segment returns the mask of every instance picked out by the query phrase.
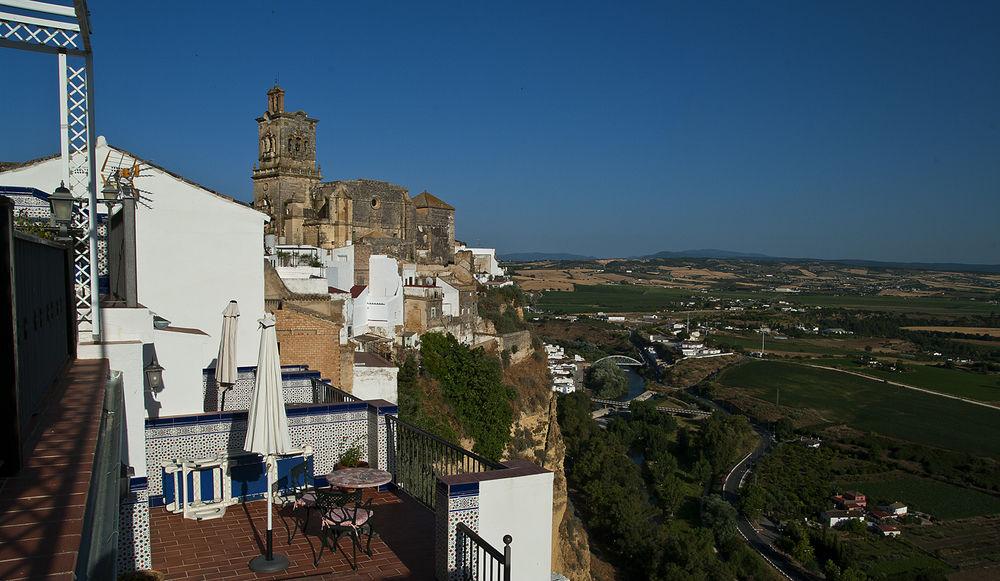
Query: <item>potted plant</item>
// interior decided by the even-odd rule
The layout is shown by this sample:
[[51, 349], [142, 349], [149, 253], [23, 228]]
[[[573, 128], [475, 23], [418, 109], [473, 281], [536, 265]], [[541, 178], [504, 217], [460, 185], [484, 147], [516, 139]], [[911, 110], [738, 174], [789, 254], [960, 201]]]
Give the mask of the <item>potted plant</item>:
[[363, 438], [366, 439], [366, 437], [360, 437], [348, 446], [339, 458], [337, 463], [333, 469], [338, 470], [344, 468], [365, 468], [370, 465], [361, 459], [363, 453], [360, 443]]

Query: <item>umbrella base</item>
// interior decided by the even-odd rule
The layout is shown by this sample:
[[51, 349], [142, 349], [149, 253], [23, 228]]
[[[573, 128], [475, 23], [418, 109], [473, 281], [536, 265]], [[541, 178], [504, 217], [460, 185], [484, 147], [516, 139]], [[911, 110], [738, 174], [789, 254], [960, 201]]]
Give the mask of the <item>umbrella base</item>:
[[253, 559], [249, 564], [249, 568], [253, 571], [261, 573], [270, 573], [286, 570], [290, 562], [286, 556], [279, 554], [274, 554], [272, 560], [267, 560], [266, 555], [261, 555]]

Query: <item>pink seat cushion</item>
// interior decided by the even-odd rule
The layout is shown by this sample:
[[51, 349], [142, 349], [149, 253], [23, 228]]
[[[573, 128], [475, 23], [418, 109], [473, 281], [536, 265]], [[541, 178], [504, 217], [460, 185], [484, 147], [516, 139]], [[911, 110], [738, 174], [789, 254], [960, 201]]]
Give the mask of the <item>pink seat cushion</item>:
[[334, 508], [324, 515], [322, 521], [323, 526], [347, 526], [358, 527], [362, 526], [368, 521], [371, 516], [371, 512], [365, 509], [357, 509], [356, 518], [352, 519], [354, 513], [354, 509]]
[[316, 500], [316, 496], [315, 492], [306, 492], [300, 497], [295, 500], [294, 504], [294, 508], [312, 507], [315, 506]]

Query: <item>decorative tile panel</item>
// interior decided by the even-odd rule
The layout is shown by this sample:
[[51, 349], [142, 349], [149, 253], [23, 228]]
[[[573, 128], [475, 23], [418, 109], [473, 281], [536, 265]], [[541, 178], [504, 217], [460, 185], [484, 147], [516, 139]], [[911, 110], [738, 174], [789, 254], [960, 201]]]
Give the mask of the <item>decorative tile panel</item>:
[[[204, 409], [209, 412], [214, 411], [248, 411], [255, 383], [256, 367], [239, 367], [237, 374], [237, 382], [231, 386], [219, 386], [215, 380], [215, 368], [208, 368], [203, 370]], [[318, 403], [313, 386], [313, 378], [318, 379], [321, 374], [317, 371], [311, 371], [301, 365], [282, 368], [282, 385], [285, 404], [307, 404]]]
[[463, 579], [459, 566], [460, 552], [458, 546], [457, 524], [464, 523], [475, 532], [479, 532], [479, 482], [474, 482], [449, 486], [440, 480], [437, 484], [437, 507], [435, 512], [436, 556], [436, 565], [439, 578], [451, 581], [459, 581]]
[[119, 517], [119, 545], [117, 565], [118, 573], [123, 574], [139, 570], [152, 569], [149, 512], [149, 494], [146, 478], [133, 477], [130, 482], [130, 490], [128, 495], [122, 500]]
[[[146, 420], [146, 460], [150, 472], [149, 495], [156, 497], [162, 496], [162, 462], [181, 458], [197, 459], [217, 456], [221, 453], [242, 454], [246, 435], [247, 412], [222, 412], [201, 415], [150, 419]], [[367, 403], [353, 403], [289, 407], [286, 411], [292, 444], [296, 447], [313, 446], [314, 471], [318, 478], [332, 471], [340, 456], [351, 446], [360, 443], [363, 451], [362, 459], [368, 461], [369, 420]]]

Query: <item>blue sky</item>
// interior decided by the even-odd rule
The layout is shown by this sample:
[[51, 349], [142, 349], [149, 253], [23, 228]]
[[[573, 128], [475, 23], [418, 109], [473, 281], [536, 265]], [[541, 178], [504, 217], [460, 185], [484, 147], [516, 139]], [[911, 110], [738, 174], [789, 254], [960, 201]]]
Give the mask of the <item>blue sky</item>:
[[[1000, 263], [1000, 3], [996, 2], [575, 2], [233, 2], [126, 3], [92, 0], [99, 131], [113, 143], [223, 192], [249, 200], [250, 170], [256, 155], [256, 117], [264, 111], [266, 90], [279, 75], [289, 109], [303, 109], [319, 120], [318, 153], [325, 179], [368, 177], [398, 182], [416, 193], [426, 188], [456, 206], [459, 238], [508, 251], [554, 251], [613, 256], [708, 247], [785, 256]], [[0, 160], [25, 159], [58, 151], [55, 57], [0, 49], [0, 102], [5, 118]]]

